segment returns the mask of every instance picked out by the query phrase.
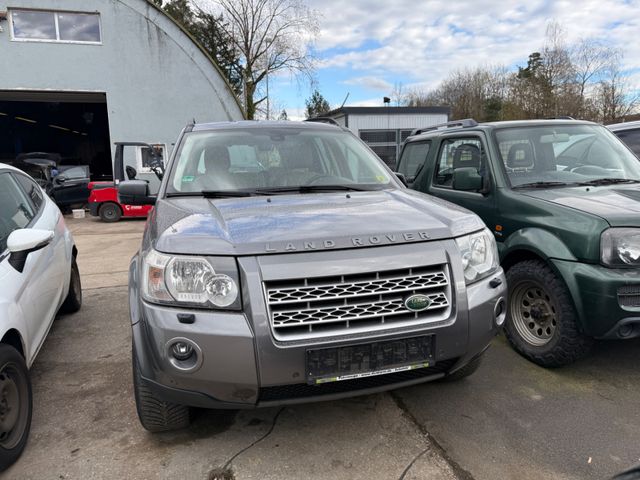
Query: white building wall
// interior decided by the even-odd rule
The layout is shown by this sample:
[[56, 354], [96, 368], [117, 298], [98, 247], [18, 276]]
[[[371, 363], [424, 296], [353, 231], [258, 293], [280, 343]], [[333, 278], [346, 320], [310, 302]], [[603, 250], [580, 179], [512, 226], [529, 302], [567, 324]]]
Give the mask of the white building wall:
[[348, 119], [348, 128], [357, 135], [360, 130], [372, 130], [405, 129], [410, 130], [434, 125], [447, 122], [448, 119], [446, 114], [391, 114], [387, 115], [381, 114], [371, 115], [349, 114]]
[[15, 41], [10, 38], [10, 26], [8, 20], [0, 23], [0, 90], [58, 91], [79, 92], [106, 92], [111, 141], [137, 141], [166, 144], [169, 150], [181, 129], [193, 119], [202, 122], [236, 120], [242, 119], [241, 109], [224, 78], [203, 52], [171, 19], [144, 0], [26, 0], [14, 1], [0, 0], [0, 12], [12, 8], [80, 12], [100, 12], [102, 45], [72, 44], [48, 42]]

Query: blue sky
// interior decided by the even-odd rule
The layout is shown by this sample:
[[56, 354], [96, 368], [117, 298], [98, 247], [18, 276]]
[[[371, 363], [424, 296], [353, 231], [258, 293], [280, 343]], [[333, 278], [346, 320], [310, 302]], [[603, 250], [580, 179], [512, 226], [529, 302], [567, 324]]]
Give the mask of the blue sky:
[[[565, 31], [566, 42], [570, 45], [585, 37], [593, 37], [624, 51], [624, 68], [630, 73], [629, 81], [637, 87], [640, 82], [640, 0], [612, 0], [558, 1], [530, 0], [526, 2], [439, 0], [306, 0], [307, 5], [315, 11], [320, 29], [314, 48], [318, 61], [316, 78], [319, 89], [333, 107], [339, 106], [349, 92], [348, 105], [382, 105], [383, 96], [389, 96], [397, 82], [405, 87], [427, 90], [435, 86], [453, 70], [469, 67], [503, 65], [513, 68], [525, 64], [529, 53], [541, 49], [547, 26], [551, 20], [560, 23]], [[288, 75], [271, 77], [272, 113], [286, 108], [290, 118], [300, 117], [310, 93], [310, 85], [299, 83]]]

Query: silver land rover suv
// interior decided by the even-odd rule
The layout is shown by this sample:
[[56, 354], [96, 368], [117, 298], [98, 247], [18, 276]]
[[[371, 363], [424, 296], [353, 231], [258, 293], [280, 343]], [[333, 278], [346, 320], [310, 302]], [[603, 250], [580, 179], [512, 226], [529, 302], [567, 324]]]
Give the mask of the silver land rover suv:
[[142, 425], [151, 432], [182, 428], [189, 424], [189, 407], [236, 409], [332, 399], [381, 391], [443, 378], [461, 378], [475, 371], [482, 355], [504, 320], [506, 287], [493, 236], [475, 214], [441, 200], [408, 189], [363, 142], [342, 127], [316, 122], [243, 122], [188, 125], [179, 137], [157, 197], [149, 197], [148, 184], [137, 180], [119, 182], [121, 202], [138, 204], [154, 202], [140, 250], [131, 261], [129, 297], [133, 337], [133, 365], [136, 405]]

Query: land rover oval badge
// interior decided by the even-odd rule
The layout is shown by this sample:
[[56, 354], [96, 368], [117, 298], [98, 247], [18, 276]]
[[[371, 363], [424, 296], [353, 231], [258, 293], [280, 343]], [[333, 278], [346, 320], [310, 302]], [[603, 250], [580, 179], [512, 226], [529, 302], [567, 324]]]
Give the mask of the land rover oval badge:
[[405, 299], [405, 302], [404, 302], [407, 309], [414, 312], [420, 312], [425, 310], [431, 305], [431, 301], [428, 296], [421, 294], [415, 294]]

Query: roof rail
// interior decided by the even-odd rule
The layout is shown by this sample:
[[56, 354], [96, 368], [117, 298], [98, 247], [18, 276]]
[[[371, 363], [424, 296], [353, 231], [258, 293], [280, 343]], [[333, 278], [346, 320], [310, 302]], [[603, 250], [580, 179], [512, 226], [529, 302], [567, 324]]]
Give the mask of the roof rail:
[[314, 122], [331, 124], [336, 126], [340, 126], [340, 125], [337, 121], [330, 117], [313, 117], [305, 120], [303, 121], [308, 122]]
[[431, 126], [422, 128], [415, 129], [411, 132], [410, 136], [419, 134], [430, 131], [443, 129], [460, 127], [464, 128], [468, 128], [477, 126], [479, 124], [473, 119], [469, 118], [467, 119], [457, 120]]
[[558, 116], [556, 117], [550, 117], [544, 118], [547, 120], [574, 120], [576, 119], [570, 116]]

